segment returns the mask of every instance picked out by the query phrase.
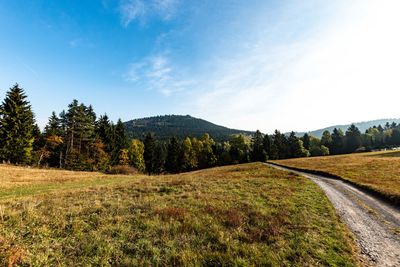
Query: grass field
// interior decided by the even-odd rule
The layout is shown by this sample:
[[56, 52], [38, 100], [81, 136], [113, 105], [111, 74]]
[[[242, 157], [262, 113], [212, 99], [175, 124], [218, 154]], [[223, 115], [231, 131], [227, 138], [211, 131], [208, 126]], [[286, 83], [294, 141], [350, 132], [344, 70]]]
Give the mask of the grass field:
[[211, 169], [178, 175], [158, 176], [108, 176], [102, 174], [30, 169], [0, 165], [0, 266], [11, 265], [46, 265], [75, 266], [80, 265], [159, 266], [170, 265], [193, 266], [299, 266], [320, 265], [353, 266], [357, 264], [353, 242], [347, 231], [339, 221], [332, 206], [319, 188], [309, 180], [291, 173], [277, 170], [257, 163]]
[[303, 169], [320, 171], [339, 176], [344, 179], [376, 192], [400, 205], [400, 151], [388, 151], [386, 152], [376, 152], [323, 157], [303, 158], [271, 161], [283, 165]]

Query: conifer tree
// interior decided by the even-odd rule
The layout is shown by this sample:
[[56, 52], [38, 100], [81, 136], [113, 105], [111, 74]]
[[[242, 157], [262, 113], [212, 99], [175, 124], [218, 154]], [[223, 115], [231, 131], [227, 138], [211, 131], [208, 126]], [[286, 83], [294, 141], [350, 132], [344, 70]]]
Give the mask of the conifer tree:
[[332, 138], [331, 154], [339, 154], [343, 153], [344, 147], [344, 136], [343, 131], [339, 128], [334, 128], [334, 129], [331, 136]]
[[275, 130], [273, 137], [273, 141], [275, 148], [273, 149], [276, 149], [278, 153], [278, 159], [283, 159], [288, 157], [289, 155], [289, 150], [288, 141], [285, 135], [280, 132], [281, 131]]
[[265, 153], [266, 151], [267, 159], [271, 158], [271, 152], [272, 146], [271, 148], [272, 142], [272, 141], [269, 135], [267, 134], [265, 134], [263, 140], [263, 146]]
[[304, 148], [308, 150], [310, 149], [310, 137], [306, 132], [302, 138]]
[[289, 151], [289, 156], [295, 158], [301, 157], [305, 157], [309, 155], [309, 152], [305, 149], [303, 145], [303, 141], [298, 138], [293, 131], [291, 133], [288, 139]]
[[30, 162], [34, 139], [32, 132], [34, 128], [34, 116], [24, 91], [17, 83], [16, 85], [7, 92], [6, 97], [2, 103], [0, 109], [0, 158], [5, 161], [16, 164], [26, 164]]
[[182, 153], [181, 152], [181, 146], [176, 137], [172, 137], [168, 145], [167, 151], [167, 155], [165, 164], [165, 168], [167, 172], [173, 173], [177, 173], [181, 171], [181, 164], [182, 166], [181, 157]]
[[125, 133], [125, 129], [124, 125], [120, 119], [119, 119], [114, 129], [113, 134], [112, 146], [111, 157], [111, 164], [113, 165], [117, 165], [119, 161], [119, 157], [121, 152], [121, 150], [125, 149], [128, 147], [127, 142], [127, 138]]
[[258, 161], [263, 162], [265, 162], [267, 158], [267, 156], [264, 149], [263, 138], [262, 133], [258, 130], [257, 130], [254, 135], [252, 139], [251, 146], [251, 160], [254, 162]]
[[155, 139], [151, 133], [148, 133], [145, 138], [144, 143], [144, 158], [146, 169], [146, 170], [149, 175], [154, 173], [155, 171], [155, 167], [154, 162], [155, 164], [156, 144]]
[[95, 131], [96, 135], [101, 141], [104, 145], [104, 149], [109, 155], [112, 151], [113, 132], [113, 128], [111, 123], [107, 115], [106, 114], [104, 115], [99, 117], [98, 121], [96, 123]]
[[[347, 132], [346, 130], [345, 138], [346, 136], [345, 143], [346, 152], [350, 153], [355, 151], [355, 150], [361, 146], [361, 133], [357, 127], [353, 124], [348, 128]], [[389, 125], [388, 123], [387, 126]]]

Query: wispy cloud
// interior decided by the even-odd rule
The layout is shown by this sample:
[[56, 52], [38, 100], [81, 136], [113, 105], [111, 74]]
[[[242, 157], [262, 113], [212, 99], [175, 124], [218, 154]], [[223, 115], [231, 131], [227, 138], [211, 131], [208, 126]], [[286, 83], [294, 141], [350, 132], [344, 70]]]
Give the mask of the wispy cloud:
[[175, 93], [183, 91], [193, 83], [185, 79], [181, 79], [179, 73], [174, 70], [169, 60], [166, 56], [162, 55], [156, 55], [147, 58], [139, 62], [134, 63], [130, 64], [127, 72], [122, 76], [126, 81], [138, 85], [143, 86], [147, 89], [151, 90], [155, 90], [161, 93], [166, 96], [169, 96]]
[[120, 0], [119, 11], [121, 15], [121, 21], [124, 27], [128, 27], [130, 23], [136, 20], [143, 24], [148, 18], [153, 17], [157, 17], [165, 21], [169, 20], [173, 18], [178, 8], [179, 0]]
[[352, 122], [381, 117], [390, 117], [396, 114], [396, 102], [400, 95], [400, 78], [396, 73], [400, 59], [400, 38], [395, 33], [400, 21], [396, 13], [400, 4], [396, 1], [379, 2], [375, 1], [356, 1], [352, 4], [345, 4], [341, 10], [336, 10], [336, 16], [320, 28], [294, 41], [271, 45], [264, 39], [253, 40], [254, 46], [239, 53], [230, 52], [235, 56], [214, 60], [214, 76], [201, 86], [209, 90], [199, 90], [192, 96], [188, 106], [194, 107], [194, 115], [211, 119], [231, 127], [253, 129], [257, 128], [269, 132], [276, 128], [286, 131], [311, 129], [338, 123]]

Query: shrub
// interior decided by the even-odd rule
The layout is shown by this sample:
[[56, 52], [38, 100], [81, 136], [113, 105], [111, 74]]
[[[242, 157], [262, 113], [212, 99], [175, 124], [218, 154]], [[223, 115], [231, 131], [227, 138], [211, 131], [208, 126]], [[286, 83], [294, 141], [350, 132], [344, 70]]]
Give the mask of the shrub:
[[138, 174], [138, 173], [137, 169], [134, 168], [129, 166], [123, 165], [112, 166], [108, 171], [107, 169], [106, 173], [111, 174], [116, 174], [129, 175], [133, 175]]

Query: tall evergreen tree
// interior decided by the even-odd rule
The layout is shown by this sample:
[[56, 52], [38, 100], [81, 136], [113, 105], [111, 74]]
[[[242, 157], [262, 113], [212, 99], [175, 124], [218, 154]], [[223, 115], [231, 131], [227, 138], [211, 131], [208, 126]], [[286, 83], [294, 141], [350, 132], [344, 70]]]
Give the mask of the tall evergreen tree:
[[346, 137], [345, 146], [345, 151], [349, 153], [353, 152], [360, 147], [362, 143], [361, 140], [361, 133], [357, 127], [353, 124], [347, 129], [345, 137]]
[[34, 139], [32, 132], [34, 128], [34, 116], [24, 91], [17, 83], [16, 85], [7, 92], [6, 97], [2, 103], [0, 109], [0, 158], [8, 162], [16, 164], [20, 163], [25, 164], [30, 162]]
[[54, 111], [53, 111], [51, 116], [46, 126], [45, 127], [44, 132], [46, 136], [56, 135], [61, 136], [62, 132], [61, 126], [61, 122]]
[[308, 150], [310, 149], [310, 137], [306, 132], [302, 138], [304, 148]]
[[273, 141], [274, 145], [277, 150], [278, 154], [278, 159], [283, 159], [288, 157], [289, 155], [289, 148], [288, 141], [285, 135], [280, 132], [281, 131], [275, 130], [273, 137]]
[[95, 132], [97, 136], [101, 141], [104, 145], [104, 149], [109, 155], [112, 151], [113, 135], [113, 128], [111, 123], [107, 115], [106, 114], [104, 115], [99, 117], [98, 121], [96, 123]]
[[339, 154], [343, 153], [344, 147], [344, 136], [343, 131], [339, 128], [334, 128], [334, 129], [331, 136], [332, 138], [331, 154]]
[[271, 137], [267, 134], [265, 134], [263, 140], [263, 146], [265, 153], [266, 151], [267, 159], [269, 159], [271, 158], [271, 156], [272, 142]]
[[289, 156], [295, 158], [308, 156], [308, 151], [304, 148], [302, 140], [301, 140], [296, 136], [294, 132], [291, 132], [291, 133], [288, 139], [289, 151]]
[[146, 169], [146, 170], [149, 175], [155, 173], [156, 170], [154, 162], [155, 163], [156, 146], [156, 142], [152, 134], [150, 133], [148, 133], [145, 138], [144, 143], [144, 158]]
[[119, 119], [116, 125], [115, 126], [113, 133], [112, 147], [111, 156], [111, 164], [113, 165], [117, 165], [119, 161], [119, 157], [122, 150], [127, 148], [127, 138], [125, 133], [125, 129], [124, 125], [120, 119]]
[[165, 168], [167, 172], [173, 173], [177, 173], [181, 171], [182, 162], [181, 159], [181, 154], [182, 156], [181, 150], [181, 146], [176, 137], [172, 137], [168, 145], [167, 151], [167, 155], [165, 164]]
[[262, 133], [258, 130], [257, 130], [254, 135], [252, 139], [251, 146], [251, 160], [254, 162], [260, 161], [261, 162], [265, 162], [267, 158], [267, 156], [265, 150], [264, 151], [263, 137]]

